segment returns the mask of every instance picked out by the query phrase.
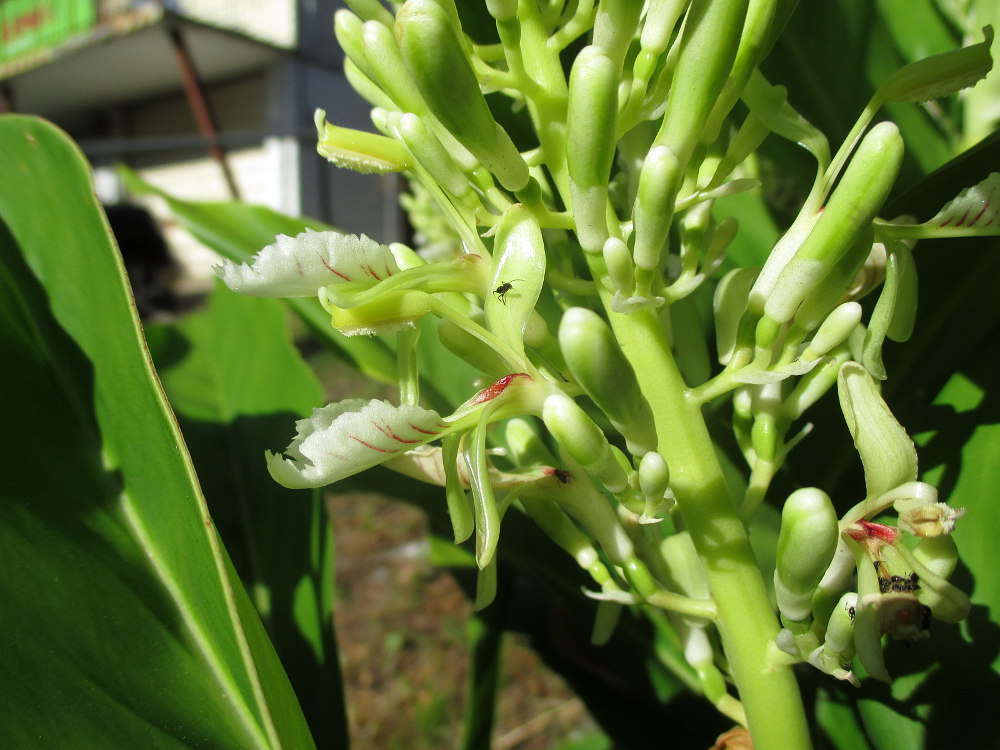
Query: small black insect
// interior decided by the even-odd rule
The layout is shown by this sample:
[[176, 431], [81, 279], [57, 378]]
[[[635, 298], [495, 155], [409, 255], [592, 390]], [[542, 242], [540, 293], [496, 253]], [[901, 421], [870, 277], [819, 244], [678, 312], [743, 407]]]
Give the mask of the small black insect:
[[847, 608], [849, 618], [852, 622], [855, 618], [856, 614], [856, 610], [855, 606], [852, 605]]
[[567, 484], [571, 478], [571, 474], [566, 470], [556, 468], [553, 473], [556, 478], [560, 484]]
[[506, 305], [506, 296], [513, 288], [515, 282], [524, 280], [522, 279], [512, 279], [514, 280], [502, 282], [493, 292], [497, 297], [499, 301]]

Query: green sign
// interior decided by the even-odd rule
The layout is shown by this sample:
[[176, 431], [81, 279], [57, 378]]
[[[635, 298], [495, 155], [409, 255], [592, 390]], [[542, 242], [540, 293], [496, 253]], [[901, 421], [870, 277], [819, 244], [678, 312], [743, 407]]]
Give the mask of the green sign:
[[0, 0], [0, 65], [30, 54], [53, 48], [75, 35], [93, 27], [96, 21], [96, 10], [97, 0]]

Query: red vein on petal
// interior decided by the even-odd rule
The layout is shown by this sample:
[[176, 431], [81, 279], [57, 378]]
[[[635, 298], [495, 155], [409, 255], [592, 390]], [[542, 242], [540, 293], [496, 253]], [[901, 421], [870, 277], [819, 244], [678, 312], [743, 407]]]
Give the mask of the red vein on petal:
[[341, 273], [329, 265], [326, 261], [321, 254], [317, 253], [317, 256], [320, 260], [323, 265], [331, 272], [346, 281], [352, 281], [349, 277]]
[[379, 452], [388, 453], [395, 453], [396, 451], [389, 449], [381, 448], [365, 441], [358, 437], [350, 434], [349, 438], [354, 440], [358, 442], [364, 446], [368, 448]]
[[[439, 434], [440, 430], [434, 430], [424, 429], [415, 425], [411, 423], [407, 423], [410, 428], [418, 432], [429, 435], [434, 435]], [[442, 425], [443, 427], [447, 425]]]

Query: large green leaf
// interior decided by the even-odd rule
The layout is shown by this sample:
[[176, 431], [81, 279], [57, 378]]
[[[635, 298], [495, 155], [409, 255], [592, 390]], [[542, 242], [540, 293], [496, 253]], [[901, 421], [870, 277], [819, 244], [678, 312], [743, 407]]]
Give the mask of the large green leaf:
[[5, 747], [308, 748], [313, 744], [289, 683], [238, 580], [232, 577], [177, 427], [156, 380], [131, 303], [123, 268], [94, 195], [86, 162], [64, 134], [35, 117], [0, 117], [0, 320], [0, 342], [7, 362], [0, 372], [4, 420], [0, 435], [5, 464], [0, 477], [0, 609], [3, 613], [4, 658], [0, 670], [0, 732]]
[[324, 401], [321, 387], [289, 339], [286, 310], [279, 301], [238, 296], [219, 284], [205, 308], [176, 324], [147, 327], [147, 336], [164, 388], [177, 415], [200, 478], [213, 520], [265, 625], [298, 696], [319, 746], [344, 747], [347, 741], [346, 719], [332, 623], [332, 536], [320, 492], [289, 491], [272, 480], [265, 469], [264, 450], [282, 448], [294, 430], [293, 423]]

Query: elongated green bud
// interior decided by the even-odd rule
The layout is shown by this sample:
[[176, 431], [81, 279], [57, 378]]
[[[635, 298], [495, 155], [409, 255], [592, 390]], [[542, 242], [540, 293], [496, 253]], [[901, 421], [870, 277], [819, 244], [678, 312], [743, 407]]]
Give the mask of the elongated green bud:
[[391, 12], [377, 0], [344, 0], [349, 8], [366, 21], [370, 20], [379, 22], [390, 28], [394, 22], [394, 18]]
[[616, 237], [610, 237], [605, 243], [603, 249], [603, 256], [612, 284], [617, 292], [626, 298], [633, 295], [635, 283], [635, 271], [630, 251], [624, 241]]
[[429, 110], [415, 81], [408, 71], [396, 40], [391, 29], [377, 22], [365, 22], [361, 28], [361, 41], [367, 63], [371, 67], [373, 79], [394, 101], [401, 110], [422, 114]]
[[717, 351], [719, 362], [724, 365], [728, 364], [735, 350], [740, 323], [747, 306], [749, 294], [758, 273], [757, 269], [749, 268], [733, 269], [724, 277], [716, 288], [713, 301]]
[[792, 391], [783, 400], [779, 423], [782, 428], [786, 428], [793, 421], [799, 417], [837, 383], [838, 374], [841, 366], [850, 356], [846, 353], [842, 353], [837, 356], [819, 364], [799, 379]]
[[495, 175], [504, 187], [513, 191], [524, 187], [528, 180], [528, 168], [509, 136], [494, 119], [447, 12], [433, 0], [408, 0], [397, 14], [396, 33], [405, 64], [416, 83], [429, 109], [454, 136]]
[[517, 0], [486, 0], [487, 9], [490, 15], [496, 20], [500, 22], [507, 22], [515, 19], [517, 12]]
[[600, 316], [586, 308], [571, 308], [563, 314], [558, 335], [562, 352], [570, 371], [586, 392], [610, 419], [617, 430], [625, 437], [631, 452], [640, 455], [656, 448], [656, 438], [652, 414], [648, 404], [642, 395], [633, 370], [619, 347], [612, 331]]
[[990, 49], [993, 38], [993, 29], [987, 26], [984, 30], [985, 40], [978, 44], [932, 56], [904, 66], [889, 76], [876, 93], [875, 99], [879, 101], [900, 101], [920, 103], [941, 97], [971, 86], [986, 76], [992, 68]]
[[882, 347], [887, 336], [899, 341], [904, 341], [911, 335], [916, 316], [917, 288], [916, 269], [909, 251], [902, 241], [891, 242], [893, 249], [886, 257], [885, 279], [876, 304], [868, 323], [861, 360], [862, 364], [878, 379], [884, 380], [887, 376], [882, 357]]
[[569, 83], [567, 126], [567, 161], [576, 230], [582, 247], [589, 252], [600, 252], [608, 235], [607, 219], [608, 203], [607, 187], [616, 145], [615, 131], [618, 77], [616, 66], [598, 47], [590, 46], [581, 51], [574, 62]]
[[639, 520], [642, 523], [656, 522], [673, 502], [674, 498], [673, 494], [669, 487], [670, 473], [667, 465], [661, 454], [655, 451], [650, 451], [644, 455], [640, 461], [637, 474], [640, 489], [645, 499], [645, 505]]
[[810, 343], [802, 353], [802, 360], [810, 361], [824, 355], [844, 342], [859, 325], [862, 314], [861, 305], [856, 302], [847, 302], [835, 308], [820, 326]]
[[685, 20], [679, 56], [668, 98], [662, 126], [655, 143], [671, 148], [683, 172], [701, 135], [702, 129], [730, 74], [739, 45], [749, 0], [714, 0], [710, 2], [692, 3]]
[[839, 537], [838, 518], [829, 496], [817, 488], [804, 488], [790, 494], [783, 507], [774, 580], [778, 606], [783, 618], [796, 622], [806, 620], [810, 615], [813, 594], [833, 558]]
[[832, 653], [841, 656], [846, 656], [848, 661], [854, 652], [854, 643], [853, 622], [858, 604], [858, 594], [854, 592], [848, 592], [843, 595], [834, 609], [827, 626], [824, 646]]
[[439, 185], [456, 197], [462, 197], [470, 191], [470, 183], [441, 142], [416, 114], [406, 113], [399, 119], [399, 134], [408, 149]]
[[670, 473], [666, 462], [660, 454], [654, 451], [650, 451], [644, 455], [640, 461], [638, 472], [640, 488], [645, 497], [663, 497], [669, 488]]
[[640, 13], [643, 8], [643, 3], [636, 0], [602, 0], [599, 4], [594, 23], [593, 42], [609, 58], [615, 63], [616, 71], [620, 69], [627, 50], [636, 32], [636, 28]]
[[589, 470], [612, 492], [620, 492], [627, 486], [626, 476], [612, 454], [611, 447], [602, 431], [576, 402], [560, 392], [547, 397], [544, 403], [542, 415], [545, 426], [573, 459], [577, 461]]
[[877, 125], [865, 136], [829, 201], [809, 235], [778, 277], [773, 293], [767, 298], [764, 308], [766, 315], [776, 323], [784, 323], [790, 320], [801, 303], [821, 285], [826, 277], [857, 241], [859, 232], [869, 226], [882, 206], [894, 182], [902, 161], [903, 142], [897, 126], [887, 121]]
[[864, 268], [864, 264], [871, 254], [874, 235], [870, 226], [859, 231], [855, 241], [835, 263], [831, 265], [826, 275], [809, 296], [804, 299], [794, 316], [795, 325], [803, 331], [816, 330], [837, 305], [844, 300], [846, 293]]
[[368, 79], [375, 80], [375, 73], [372, 67], [368, 62], [362, 42], [362, 30], [363, 20], [347, 9], [340, 9], [334, 13], [334, 32], [338, 43], [349, 59]]
[[665, 146], [654, 146], [647, 155], [640, 172], [638, 191], [633, 208], [635, 240], [633, 255], [637, 268], [648, 271], [658, 267], [662, 250], [666, 242], [673, 215], [673, 203], [680, 185], [681, 173], [679, 161], [671, 149]]

